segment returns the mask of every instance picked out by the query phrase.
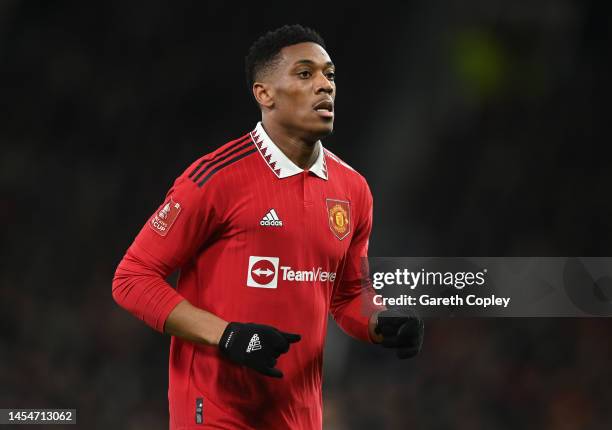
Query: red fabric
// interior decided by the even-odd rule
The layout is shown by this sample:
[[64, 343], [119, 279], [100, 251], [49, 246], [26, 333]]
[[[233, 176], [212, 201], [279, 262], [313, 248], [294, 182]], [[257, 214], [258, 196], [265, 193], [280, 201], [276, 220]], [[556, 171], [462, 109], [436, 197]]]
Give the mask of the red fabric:
[[[284, 178], [277, 177], [258, 152], [249, 153], [254, 146], [248, 145], [219, 162], [234, 141], [195, 162], [175, 182], [163, 202], [142, 229], [119, 265], [113, 283], [113, 296], [120, 305], [157, 330], [162, 331], [167, 315], [183, 299], [228, 321], [251, 322], [271, 325], [283, 331], [301, 334], [303, 338], [279, 359], [277, 366], [285, 374], [282, 379], [268, 378], [248, 368], [238, 366], [221, 357], [216, 348], [198, 345], [173, 337], [171, 341], [169, 391], [170, 429], [204, 428], [259, 429], [314, 429], [322, 426], [322, 356], [329, 311], [346, 333], [368, 342], [368, 320], [374, 308], [368, 294], [362, 294], [362, 257], [367, 256], [367, 245], [372, 223], [372, 202], [370, 192], [363, 178], [330, 153], [326, 158], [328, 181], [308, 171]], [[278, 258], [277, 288], [256, 288], [249, 285], [249, 260], [253, 256]], [[350, 207], [349, 234], [341, 240], [332, 229], [327, 199], [345, 200]], [[168, 214], [167, 203], [180, 204], [180, 212], [170, 212], [173, 223], [162, 235], [153, 224]], [[195, 424], [195, 404], [197, 397], [204, 400], [204, 425]], [[259, 225], [272, 208], [282, 222], [282, 226]], [[336, 273], [335, 281], [308, 279], [308, 271]], [[179, 267], [182, 271], [175, 291], [163, 279]], [[258, 279], [270, 279], [267, 263], [260, 268]], [[207, 172], [194, 182], [192, 172], [209, 165]], [[216, 167], [220, 167], [201, 185], [197, 185]]]

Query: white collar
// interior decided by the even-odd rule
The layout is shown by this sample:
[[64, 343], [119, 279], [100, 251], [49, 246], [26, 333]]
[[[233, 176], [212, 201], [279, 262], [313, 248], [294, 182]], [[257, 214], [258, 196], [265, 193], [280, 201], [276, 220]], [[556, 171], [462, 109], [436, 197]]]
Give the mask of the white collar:
[[[257, 126], [250, 134], [263, 159], [268, 165], [278, 178], [283, 179], [303, 172], [304, 170], [299, 167], [289, 159], [271, 139], [264, 129], [261, 122], [258, 122]], [[320, 140], [315, 143], [318, 147], [318, 156], [316, 160], [309, 170], [321, 178], [327, 180], [328, 176], [324, 150]]]

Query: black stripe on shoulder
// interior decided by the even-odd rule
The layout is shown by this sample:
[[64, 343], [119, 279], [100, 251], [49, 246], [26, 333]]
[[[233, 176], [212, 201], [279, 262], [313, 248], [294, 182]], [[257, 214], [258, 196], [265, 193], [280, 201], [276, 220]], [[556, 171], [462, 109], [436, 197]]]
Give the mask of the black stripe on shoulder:
[[235, 147], [240, 145], [251, 138], [250, 133], [246, 135], [241, 137], [232, 143], [231, 143], [224, 149], [217, 154], [215, 154], [213, 158], [209, 159], [204, 159], [200, 161], [200, 162], [192, 171], [187, 177], [192, 178], [195, 174], [197, 172], [202, 168], [205, 163], [213, 162], [214, 161]]
[[252, 139], [247, 139], [247, 141], [237, 147], [233, 147], [234, 149], [225, 155], [221, 157], [216, 157], [209, 163], [199, 171], [197, 175], [192, 178], [193, 181], [196, 182], [208, 171], [214, 166], [226, 160], [231, 157], [235, 154], [247, 148], [252, 145], [254, 146]]
[[198, 183], [198, 187], [202, 187], [215, 173], [224, 168], [236, 162], [241, 159], [246, 157], [258, 151], [256, 147], [243, 153], [235, 157], [224, 163], [219, 165], [213, 169]]

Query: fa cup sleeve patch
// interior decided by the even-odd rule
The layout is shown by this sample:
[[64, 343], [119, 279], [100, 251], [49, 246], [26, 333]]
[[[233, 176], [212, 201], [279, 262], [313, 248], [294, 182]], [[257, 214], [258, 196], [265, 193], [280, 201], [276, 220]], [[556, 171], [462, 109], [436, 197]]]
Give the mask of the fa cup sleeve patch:
[[170, 198], [156, 214], [150, 219], [149, 225], [153, 230], [161, 236], [165, 237], [181, 211], [181, 205], [173, 200], [171, 196]]

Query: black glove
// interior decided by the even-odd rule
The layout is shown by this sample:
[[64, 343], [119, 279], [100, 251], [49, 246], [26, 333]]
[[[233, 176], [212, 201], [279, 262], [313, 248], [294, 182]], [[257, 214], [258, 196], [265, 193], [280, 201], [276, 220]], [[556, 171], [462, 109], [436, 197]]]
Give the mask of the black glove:
[[397, 356], [401, 359], [411, 358], [417, 354], [420, 350], [423, 342], [424, 326], [423, 321], [414, 313], [407, 310], [393, 309], [380, 312], [377, 317], [377, 324], [374, 332], [383, 336], [382, 347], [397, 348]]
[[291, 343], [297, 342], [301, 339], [300, 335], [282, 332], [271, 326], [249, 323], [230, 322], [227, 326], [220, 340], [219, 347], [221, 353], [237, 364], [247, 366], [267, 376], [280, 378], [284, 375], [280, 370], [274, 367], [277, 362], [277, 358], [282, 354], [288, 352]]

